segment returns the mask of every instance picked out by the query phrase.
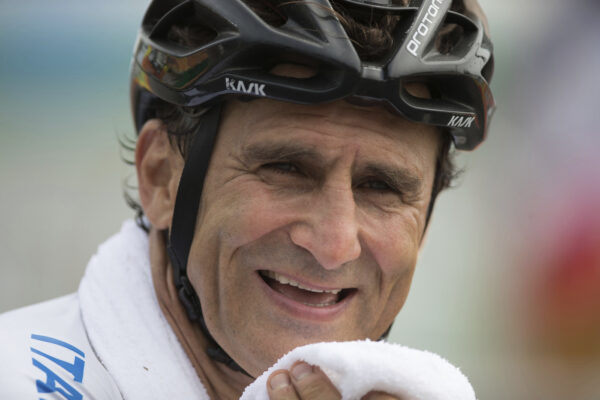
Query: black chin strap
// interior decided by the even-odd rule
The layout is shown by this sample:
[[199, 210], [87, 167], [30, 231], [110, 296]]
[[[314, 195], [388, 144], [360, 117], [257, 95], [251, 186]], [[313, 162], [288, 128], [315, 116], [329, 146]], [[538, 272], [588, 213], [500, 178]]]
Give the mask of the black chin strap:
[[184, 167], [179, 185], [174, 209], [171, 229], [167, 247], [168, 254], [173, 268], [174, 282], [181, 302], [186, 310], [189, 319], [194, 322], [198, 322], [203, 332], [210, 343], [207, 353], [212, 359], [226, 365], [230, 368], [251, 376], [243, 369], [228, 355], [214, 339], [207, 328], [202, 312], [200, 301], [187, 276], [186, 270], [191, 246], [195, 231], [197, 215], [204, 183], [214, 146], [219, 126], [221, 110], [221, 103], [209, 108], [202, 118], [202, 123], [198, 131], [194, 134]]

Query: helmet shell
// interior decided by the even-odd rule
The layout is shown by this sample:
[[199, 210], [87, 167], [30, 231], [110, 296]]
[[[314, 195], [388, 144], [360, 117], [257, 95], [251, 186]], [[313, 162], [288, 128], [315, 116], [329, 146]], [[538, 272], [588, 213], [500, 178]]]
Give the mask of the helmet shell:
[[[343, 99], [365, 103], [378, 103], [411, 120], [445, 128], [451, 133], [457, 149], [471, 150], [484, 140], [495, 105], [489, 84], [493, 68], [492, 45], [487, 34], [487, 22], [475, 0], [465, 0], [463, 14], [450, 10], [451, 0], [408, 1], [404, 0], [344, 0], [340, 2], [361, 12], [385, 12], [400, 16], [400, 21], [394, 32], [394, 45], [387, 55], [376, 60], [362, 60], [329, 0], [313, 0], [308, 2], [271, 1], [284, 21], [280, 26], [267, 22], [242, 0], [213, 1], [209, 0], [154, 0], [145, 15], [135, 48], [131, 71], [131, 95], [134, 118], [138, 131], [145, 120], [152, 117], [153, 104], [157, 99], [181, 106], [209, 106], [231, 96], [266, 98], [303, 104], [323, 103]], [[193, 46], [185, 46], [169, 39], [169, 30], [175, 25], [183, 23], [202, 28], [207, 34], [206, 40]], [[274, 66], [282, 63], [298, 63], [311, 66], [316, 74], [304, 79], [281, 76], [271, 72]], [[450, 25], [460, 28], [461, 36], [448, 53], [441, 53], [434, 43], [441, 32]], [[416, 97], [405, 88], [412, 82], [424, 83], [434, 94], [429, 98]]]

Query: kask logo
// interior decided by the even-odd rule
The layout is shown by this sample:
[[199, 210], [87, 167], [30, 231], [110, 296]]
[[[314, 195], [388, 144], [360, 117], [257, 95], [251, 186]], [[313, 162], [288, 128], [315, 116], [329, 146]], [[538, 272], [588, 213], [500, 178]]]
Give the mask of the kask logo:
[[236, 92], [253, 95], [262, 96], [266, 96], [264, 89], [266, 85], [254, 82], [250, 82], [239, 79], [235, 79], [226, 77], [225, 82], [226, 89]]
[[466, 117], [466, 116], [455, 115], [450, 118], [450, 119], [447, 125], [447, 126], [451, 127], [460, 128], [471, 128], [472, 125], [476, 118], [475, 116]]

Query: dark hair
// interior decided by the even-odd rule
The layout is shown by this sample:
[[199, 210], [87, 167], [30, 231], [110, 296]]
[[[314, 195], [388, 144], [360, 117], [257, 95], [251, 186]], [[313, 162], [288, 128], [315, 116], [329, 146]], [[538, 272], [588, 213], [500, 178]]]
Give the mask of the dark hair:
[[[401, 16], [383, 12], [375, 13], [360, 11], [343, 5], [337, 0], [331, 0], [333, 9], [329, 10], [340, 20], [361, 59], [372, 60], [386, 56], [393, 48], [393, 34], [401, 19]], [[185, 159], [194, 133], [202, 122], [203, 107], [183, 107], [160, 101], [155, 107], [155, 116], [164, 122], [171, 143]], [[454, 152], [450, 133], [441, 132], [441, 143], [436, 160], [436, 169], [427, 217], [429, 221], [435, 200], [440, 192], [450, 186], [459, 173], [454, 162]], [[168, 33], [168, 39], [183, 46], [192, 48], [203, 44], [214, 36], [212, 32], [198, 26], [183, 25], [173, 25]], [[264, 20], [271, 25], [279, 26], [285, 23], [285, 17], [270, 0], [243, 0], [247, 5]], [[460, 26], [449, 24], [444, 26], [436, 39], [436, 46], [442, 54], [449, 52], [462, 34]], [[127, 188], [131, 189], [131, 185], [126, 185], [125, 198], [128, 205], [136, 212], [138, 223], [146, 229], [143, 218], [143, 210], [139, 203], [128, 193]], [[464, 0], [454, 0], [451, 7], [454, 11], [464, 12]], [[121, 141], [122, 146], [127, 150], [132, 150], [135, 144]], [[408, 6], [409, 0], [402, 0], [403, 4]]]

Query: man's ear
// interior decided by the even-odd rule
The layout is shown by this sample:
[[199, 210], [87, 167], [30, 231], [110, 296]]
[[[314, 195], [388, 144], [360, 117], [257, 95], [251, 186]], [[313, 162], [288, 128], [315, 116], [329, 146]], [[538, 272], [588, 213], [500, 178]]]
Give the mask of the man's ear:
[[183, 159], [170, 143], [165, 125], [159, 119], [153, 119], [146, 122], [142, 128], [137, 141], [135, 153], [135, 161], [137, 173], [139, 196], [144, 213], [154, 228], [161, 230], [170, 228], [177, 190], [183, 167]]

